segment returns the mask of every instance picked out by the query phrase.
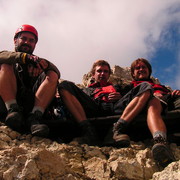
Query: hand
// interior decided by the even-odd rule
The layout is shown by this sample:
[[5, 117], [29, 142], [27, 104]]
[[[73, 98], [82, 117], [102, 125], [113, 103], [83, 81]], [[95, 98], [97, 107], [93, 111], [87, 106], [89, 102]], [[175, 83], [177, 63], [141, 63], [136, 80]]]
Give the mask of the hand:
[[172, 96], [177, 97], [175, 96], [180, 96], [180, 90], [173, 90], [171, 93]]
[[112, 92], [114, 93], [110, 93], [108, 96], [109, 103], [110, 102], [116, 102], [117, 101], [122, 97], [120, 93], [118, 92]]
[[31, 64], [28, 65], [28, 70], [29, 76], [34, 77], [36, 77], [40, 75], [43, 71], [41, 68], [37, 68], [35, 67]]
[[49, 64], [45, 59], [40, 58], [39, 64], [43, 70], [46, 70], [48, 68]]
[[164, 96], [160, 93], [154, 93], [154, 96], [157, 97], [162, 98]]
[[46, 60], [38, 57], [39, 56], [31, 55], [27, 55], [27, 56], [29, 63], [33, 65], [34, 67], [40, 69], [38, 70], [42, 69], [40, 70], [46, 70], [48, 68], [49, 64]]

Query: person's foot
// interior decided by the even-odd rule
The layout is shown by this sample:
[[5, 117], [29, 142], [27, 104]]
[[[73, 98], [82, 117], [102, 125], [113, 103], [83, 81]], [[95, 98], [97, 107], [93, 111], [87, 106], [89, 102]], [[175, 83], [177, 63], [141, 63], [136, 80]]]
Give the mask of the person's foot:
[[42, 119], [43, 114], [41, 113], [43, 112], [37, 111], [33, 112], [35, 113], [30, 113], [27, 120], [28, 124], [29, 128], [30, 126], [31, 134], [35, 136], [46, 137], [49, 135], [49, 129], [47, 125], [43, 124], [40, 123]]
[[128, 135], [126, 134], [114, 134], [113, 137], [114, 141], [114, 145], [113, 146], [121, 148], [125, 147], [129, 147], [130, 145], [130, 139]]
[[23, 116], [21, 108], [16, 104], [12, 104], [10, 107], [10, 110], [9, 108], [8, 113], [5, 120], [5, 124], [11, 128], [16, 131], [21, 131], [24, 123], [23, 118]]
[[130, 145], [130, 139], [128, 135], [124, 133], [126, 128], [126, 125], [122, 123], [118, 122], [116, 123], [114, 123], [113, 132], [114, 146], [117, 147], [123, 148], [124, 147], [129, 147]]
[[86, 120], [80, 123], [80, 128], [82, 131], [82, 136], [79, 138], [77, 138], [79, 143], [82, 144], [94, 145], [98, 145], [98, 138], [96, 132], [94, 128], [90, 123], [90, 122]]
[[166, 141], [161, 137], [158, 137], [158, 139], [154, 139], [155, 143], [152, 148], [152, 153], [153, 157], [157, 164], [163, 167], [164, 168], [169, 164], [174, 161], [175, 161], [175, 159], [172, 152], [170, 150], [168, 146]]

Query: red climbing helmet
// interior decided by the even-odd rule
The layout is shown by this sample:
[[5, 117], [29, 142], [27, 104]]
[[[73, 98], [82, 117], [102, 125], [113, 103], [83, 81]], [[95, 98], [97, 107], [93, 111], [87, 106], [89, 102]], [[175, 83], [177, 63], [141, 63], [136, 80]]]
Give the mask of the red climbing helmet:
[[30, 32], [35, 35], [37, 42], [38, 40], [38, 33], [36, 29], [32, 26], [27, 24], [25, 24], [21, 26], [16, 30], [14, 38], [15, 39], [20, 32]]

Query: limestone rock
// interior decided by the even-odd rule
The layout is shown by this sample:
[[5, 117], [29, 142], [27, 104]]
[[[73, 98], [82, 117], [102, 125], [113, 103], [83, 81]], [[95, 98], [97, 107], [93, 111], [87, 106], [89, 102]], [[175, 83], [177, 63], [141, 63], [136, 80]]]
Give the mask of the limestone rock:
[[163, 171], [154, 173], [153, 178], [153, 180], [167, 180], [165, 179], [170, 180], [179, 180], [180, 178], [180, 161], [175, 162], [171, 163], [168, 167], [166, 167]]
[[[132, 80], [130, 69], [130, 67], [121, 67], [116, 65], [112, 69], [112, 73], [109, 80], [114, 84], [124, 85], [130, 83]], [[78, 84], [79, 87], [87, 87], [93, 80], [92, 76], [91, 76], [90, 72], [86, 74], [85, 73], [82, 80], [82, 84]], [[151, 77], [153, 81], [157, 84], [160, 84], [160, 82], [157, 78]]]
[[119, 179], [134, 180], [148, 180], [152, 178], [156, 180], [167, 179], [175, 179], [179, 178], [180, 166], [180, 147], [175, 144], [171, 144], [171, 149], [175, 155], [175, 156], [178, 161], [172, 163], [167, 167], [164, 170], [156, 165], [152, 157], [150, 147], [140, 142], [131, 142], [131, 147], [127, 148], [118, 149], [110, 147], [102, 147], [83, 145], [79, 145], [77, 142], [73, 141], [68, 144], [59, 144], [56, 142], [49, 139], [37, 137], [33, 137], [30, 135], [22, 135], [14, 131], [13, 131], [2, 123], [1, 122], [0, 131], [0, 179], [5, 180], [42, 180], [40, 179], [49, 180], [98, 180], [115, 180]]

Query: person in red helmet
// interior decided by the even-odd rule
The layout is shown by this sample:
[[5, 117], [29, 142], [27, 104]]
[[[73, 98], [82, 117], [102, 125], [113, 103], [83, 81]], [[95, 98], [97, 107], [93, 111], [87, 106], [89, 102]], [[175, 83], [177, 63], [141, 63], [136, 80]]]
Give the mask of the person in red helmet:
[[[33, 52], [35, 47], [38, 40], [38, 33], [36, 29], [33, 26], [26, 24], [18, 28], [16, 32], [15, 33], [14, 39], [15, 43], [15, 51], [18, 52], [24, 52], [32, 54]], [[28, 42], [24, 43], [24, 41], [27, 37], [25, 36], [28, 34], [32, 34], [33, 38], [28, 40], [30, 40], [29, 44]], [[23, 41], [17, 42], [19, 41], [15, 41], [19, 38], [17, 37], [23, 33], [22, 37], [19, 39], [23, 40]]]
[[36, 44], [38, 40], [38, 32], [32, 25], [25, 24], [20, 27], [16, 30], [14, 38], [15, 52], [5, 51], [0, 51], [0, 95], [1, 119], [4, 114], [4, 120], [6, 125], [17, 131], [22, 132], [27, 128], [30, 130], [31, 134], [36, 136], [47, 137], [49, 133], [49, 129], [48, 126], [42, 123], [44, 113], [46, 109], [54, 97], [55, 96], [58, 80], [60, 76], [60, 73], [56, 66], [49, 61], [43, 58], [41, 58], [32, 54], [35, 48]]

